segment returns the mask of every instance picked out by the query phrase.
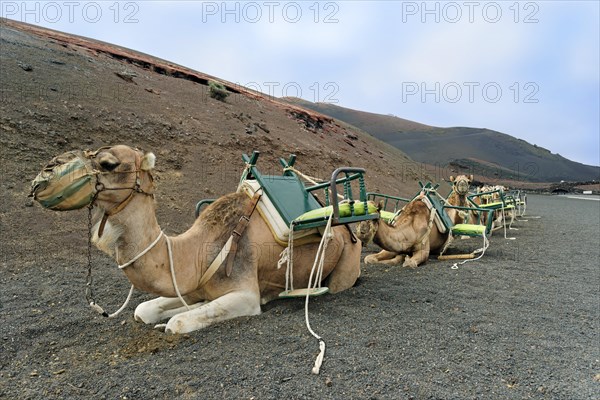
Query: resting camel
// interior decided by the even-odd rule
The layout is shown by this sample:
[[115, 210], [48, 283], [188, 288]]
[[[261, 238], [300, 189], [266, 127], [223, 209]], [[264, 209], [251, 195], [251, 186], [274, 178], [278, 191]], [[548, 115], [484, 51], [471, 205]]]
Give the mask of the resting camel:
[[[417, 196], [414, 200], [407, 204], [391, 226], [380, 219], [360, 222], [357, 227], [357, 236], [364, 243], [373, 242], [383, 249], [380, 253], [366, 256], [364, 260], [365, 264], [380, 264], [397, 265], [401, 263], [405, 267], [414, 268], [426, 262], [431, 251], [441, 250], [448, 239], [448, 233], [443, 234], [438, 230], [437, 224], [433, 222], [431, 211], [423, 201], [421, 196]], [[468, 202], [467, 195], [472, 176], [461, 175], [455, 178], [449, 177], [453, 184], [453, 192], [447, 201], [452, 205], [459, 206], [467, 206]], [[455, 224], [464, 222], [463, 214], [455, 209], [446, 209], [448, 215]], [[383, 206], [380, 202], [379, 209]]]
[[[506, 193], [509, 189], [501, 185], [484, 185], [477, 188], [477, 193], [487, 193], [492, 192], [494, 193], [474, 197], [474, 201], [482, 205], [498, 202], [502, 201], [500, 193]], [[507, 216], [510, 220], [509, 226], [515, 218], [516, 214], [514, 209], [505, 210], [504, 212], [500, 209], [494, 211], [494, 214], [492, 226], [492, 232], [504, 226], [505, 222], [504, 220]]]
[[[96, 183], [93, 195], [89, 202], [93, 207], [92, 227], [93, 243], [101, 250], [113, 257], [135, 288], [160, 296], [139, 305], [134, 312], [135, 320], [150, 324], [169, 319], [164, 330], [168, 333], [184, 333], [204, 328], [214, 323], [242, 316], [261, 314], [261, 305], [275, 299], [285, 287], [285, 268], [278, 269], [279, 256], [284, 249], [274, 239], [266, 224], [257, 212], [250, 212], [246, 228], [234, 251], [227, 257], [234, 257], [231, 271], [226, 260], [205, 283], [203, 277], [226, 243], [250, 207], [251, 199], [246, 193], [235, 193], [223, 196], [206, 208], [187, 231], [171, 238], [163, 234], [155, 216], [154, 188], [152, 174], [155, 163], [155, 155], [122, 145], [86, 152], [82, 158]], [[333, 227], [333, 236], [326, 252], [322, 278], [333, 294], [351, 287], [360, 275], [360, 242], [353, 243], [347, 228]], [[294, 252], [293, 280], [298, 287], [306, 287], [319, 243], [297, 246]], [[51, 181], [40, 179], [41, 173], [33, 184], [32, 192], [38, 200], [45, 192], [53, 190]], [[45, 170], [54, 170], [61, 160], [69, 157], [66, 152], [52, 161]], [[189, 306], [185, 306], [179, 299], [177, 290]], [[172, 264], [170, 260], [169, 246], [172, 250]]]

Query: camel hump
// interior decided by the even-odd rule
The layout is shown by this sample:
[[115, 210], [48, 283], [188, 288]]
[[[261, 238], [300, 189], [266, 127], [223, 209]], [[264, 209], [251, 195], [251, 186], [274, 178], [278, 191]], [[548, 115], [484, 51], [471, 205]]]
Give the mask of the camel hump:
[[221, 197], [208, 206], [201, 214], [199, 218], [204, 224], [212, 227], [219, 226], [229, 227], [233, 229], [242, 215], [244, 210], [244, 206], [251, 200], [248, 196], [243, 193], [232, 193]]

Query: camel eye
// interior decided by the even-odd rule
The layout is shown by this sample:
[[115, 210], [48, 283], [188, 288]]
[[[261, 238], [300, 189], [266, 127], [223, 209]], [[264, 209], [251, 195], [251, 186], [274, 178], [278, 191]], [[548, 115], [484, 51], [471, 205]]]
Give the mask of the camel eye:
[[109, 160], [104, 160], [100, 162], [100, 166], [104, 169], [108, 171], [112, 171], [120, 165], [120, 162], [117, 161], [117, 162]]

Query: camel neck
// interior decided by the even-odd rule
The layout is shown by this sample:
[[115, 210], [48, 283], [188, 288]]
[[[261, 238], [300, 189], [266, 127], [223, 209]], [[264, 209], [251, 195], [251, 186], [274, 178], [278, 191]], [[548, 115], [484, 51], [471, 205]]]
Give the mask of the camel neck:
[[[153, 199], [147, 196], [138, 195], [119, 213], [109, 217], [104, 235], [109, 236], [105, 240], [109, 249], [111, 245], [114, 250], [111, 255], [120, 266], [134, 259], [160, 237], [161, 230], [155, 215], [155, 205]], [[122, 269], [132, 284], [138, 289], [166, 297], [175, 297], [176, 293], [173, 283], [167, 246], [167, 237], [163, 235], [150, 250], [130, 265]], [[173, 266], [180, 292], [184, 295], [194, 288], [194, 283], [199, 279], [196, 273], [192, 258], [194, 254], [184, 251], [186, 239], [193, 236], [194, 230], [191, 234], [170, 238], [174, 260]], [[101, 242], [98, 247], [102, 249]]]
[[467, 204], [467, 199], [466, 195], [459, 195], [458, 193], [454, 192], [453, 193], [448, 200], [448, 203], [455, 206], [466, 206]]
[[116, 244], [117, 251], [116, 255], [118, 259], [116, 261], [120, 264], [128, 261], [134, 257], [157, 237], [161, 230], [155, 215], [155, 207], [153, 199], [147, 196], [139, 195], [132, 200], [130, 205], [119, 214], [112, 217], [122, 233]]
[[[134, 195], [131, 201], [123, 210], [118, 213], [108, 217], [104, 231], [101, 237], [97, 239], [96, 243], [99, 248], [115, 258], [118, 264], [122, 264], [130, 260], [155, 239], [160, 232], [160, 228], [156, 219], [154, 202], [150, 197], [142, 195]], [[104, 210], [96, 214], [96, 221], [99, 222], [104, 215]]]
[[393, 226], [391, 226], [384, 222], [380, 221], [374, 237], [373, 242], [383, 249], [390, 251], [395, 251], [399, 249], [396, 245], [397, 241], [396, 239], [397, 229]]

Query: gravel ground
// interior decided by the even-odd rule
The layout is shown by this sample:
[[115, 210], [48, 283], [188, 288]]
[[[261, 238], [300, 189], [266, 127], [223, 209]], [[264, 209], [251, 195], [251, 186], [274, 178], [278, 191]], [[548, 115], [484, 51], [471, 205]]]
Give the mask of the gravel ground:
[[[85, 248], [51, 252], [53, 246], [69, 248], [69, 241], [57, 229], [40, 232], [46, 243], [35, 249], [3, 246], [0, 301], [0, 398], [37, 399], [174, 399], [276, 399], [280, 398], [385, 399], [598, 399], [600, 391], [599, 286], [600, 201], [530, 195], [528, 214], [541, 216], [514, 224], [520, 230], [508, 232], [517, 240], [505, 240], [499, 231], [492, 237], [490, 249], [483, 259], [452, 269], [451, 263], [432, 260], [415, 270], [366, 265], [357, 286], [343, 293], [311, 299], [310, 308], [311, 325], [327, 342], [327, 352], [320, 376], [309, 373], [319, 345], [305, 330], [302, 299], [276, 301], [264, 307], [262, 316], [237, 319], [186, 335], [168, 336], [132, 320], [133, 305], [120, 317], [109, 321], [87, 310], [84, 298]], [[129, 284], [111, 261], [96, 251], [96, 297], [110, 311], [121, 305]], [[458, 243], [457, 249], [479, 247], [479, 243], [471, 240]], [[134, 303], [150, 298], [146, 294], [135, 293]], [[58, 214], [46, 212], [45, 218], [59, 220]], [[369, 247], [364, 254], [378, 250]], [[83, 230], [72, 235], [86, 235]]]

